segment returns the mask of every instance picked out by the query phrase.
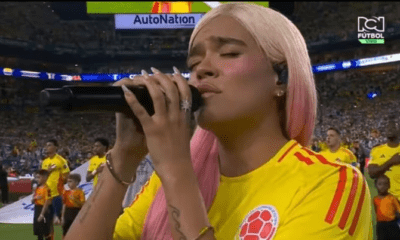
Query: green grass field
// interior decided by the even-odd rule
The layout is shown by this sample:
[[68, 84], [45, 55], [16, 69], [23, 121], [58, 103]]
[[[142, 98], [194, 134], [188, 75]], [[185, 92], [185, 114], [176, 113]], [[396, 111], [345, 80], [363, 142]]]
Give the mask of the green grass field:
[[[33, 235], [33, 229], [32, 225], [28, 224], [1, 224], [0, 222], [0, 239], [5, 240], [37, 240], [37, 237]], [[62, 231], [61, 226], [54, 226], [55, 234], [54, 240], [61, 240], [62, 238]]]
[[[1, 224], [0, 222], [0, 239], [3, 240], [34, 240], [38, 239], [33, 235], [33, 232], [32, 225], [26, 224]], [[371, 192], [371, 196], [372, 198], [377, 195], [377, 192], [373, 181], [366, 172], [366, 178]], [[62, 232], [61, 226], [55, 226], [55, 236], [54, 240], [61, 240]], [[372, 205], [372, 215], [374, 231], [375, 231], [375, 227], [376, 221], [375, 213]], [[374, 236], [374, 239], [376, 239], [376, 236]], [[1, 208], [1, 204], [0, 202], [0, 206]]]
[[377, 239], [375, 231], [376, 221], [376, 215], [374, 209], [373, 203], [372, 201], [373, 197], [377, 195], [377, 190], [374, 184], [374, 180], [370, 178], [367, 172], [365, 170], [365, 175], [371, 194], [371, 207], [372, 217], [373, 225], [374, 235], [374, 239]]

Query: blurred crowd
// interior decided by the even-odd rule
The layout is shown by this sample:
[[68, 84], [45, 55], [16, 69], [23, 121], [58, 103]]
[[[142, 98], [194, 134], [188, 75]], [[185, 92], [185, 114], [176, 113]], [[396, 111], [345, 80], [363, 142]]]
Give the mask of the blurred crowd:
[[113, 17], [100, 21], [98, 20], [87, 20], [63, 21], [51, 8], [50, 3], [40, 2], [3, 2], [0, 7], [1, 16], [0, 17], [0, 30], [2, 37], [26, 41], [32, 41], [39, 44], [39, 48], [44, 48], [45, 45], [59, 45], [67, 47], [90, 50], [91, 49], [126, 50], [149, 51], [156, 54], [163, 49], [187, 49], [188, 37], [191, 31], [185, 30], [161, 30], [151, 34], [147, 31], [135, 31], [135, 35], [130, 34], [128, 38], [120, 34], [115, 34], [114, 19]]
[[41, 165], [41, 161], [46, 157], [45, 144], [49, 139], [55, 139], [60, 143], [59, 154], [69, 161], [71, 169], [74, 169], [87, 161], [91, 159], [94, 139], [100, 137], [106, 137], [113, 144], [115, 137], [115, 119], [113, 113], [95, 114], [84, 113], [78, 114], [59, 112], [54, 111], [50, 114], [23, 113], [21, 114], [12, 111], [10, 112], [0, 112], [0, 121], [3, 125], [0, 129], [0, 161], [4, 165], [17, 170], [19, 175], [31, 174], [35, 170]]
[[[40, 81], [26, 80], [17, 80], [11, 77], [2, 77], [0, 81], [0, 85], [12, 90], [6, 94], [17, 95], [7, 100], [0, 96], [1, 102], [0, 121], [2, 125], [0, 129], [0, 161], [22, 174], [29, 173], [38, 168], [41, 160], [45, 157], [44, 146], [47, 140], [54, 138], [60, 143], [59, 153], [68, 159], [72, 169], [82, 164], [90, 158], [94, 139], [98, 137], [105, 137], [113, 144], [115, 137], [115, 118], [113, 113], [96, 114], [92, 113], [67, 113], [55, 110], [49, 111], [43, 111], [38, 105], [38, 94], [42, 88]], [[400, 125], [400, 117], [399, 112], [393, 109], [400, 109], [400, 86], [399, 69], [395, 68], [391, 71], [371, 73], [358, 70], [353, 70], [315, 75], [319, 101], [317, 120], [314, 137], [318, 141], [323, 145], [327, 129], [332, 126], [339, 128], [342, 132], [342, 140], [350, 146], [357, 139], [363, 147], [370, 150], [375, 144], [385, 142], [386, 127], [391, 118]], [[25, 99], [24, 95], [28, 99], [32, 99], [29, 106], [21, 107], [19, 98]], [[376, 140], [372, 135], [375, 131], [379, 135]], [[368, 97], [370, 92], [378, 93], [373, 97]], [[11, 109], [4, 109], [7, 105]], [[32, 92], [30, 96], [26, 91]], [[36, 110], [32, 111], [33, 106]]]
[[36, 109], [39, 104], [39, 96], [38, 91], [41, 86], [40, 82], [36, 81], [32, 81], [20, 79], [4, 76], [0, 76], [0, 102], [3, 106], [3, 110], [12, 110], [18, 113], [23, 111], [27, 109], [30, 111]]
[[[386, 140], [386, 131], [389, 121], [393, 121], [400, 126], [400, 113], [394, 109], [400, 109], [400, 86], [399, 69], [397, 67], [390, 71], [373, 73], [354, 70], [315, 75], [319, 99], [317, 122], [314, 135], [316, 139], [322, 143], [325, 139], [325, 134], [329, 127], [337, 127], [342, 133], [342, 140], [349, 145], [354, 141], [358, 140], [363, 147], [370, 151], [377, 143], [384, 143]], [[374, 141], [372, 136], [375, 131], [379, 136]]]
[[331, 41], [342, 41], [357, 38], [357, 22], [358, 16], [363, 16], [370, 19], [373, 16], [384, 16], [385, 18], [386, 24], [399, 24], [400, 20], [398, 17], [398, 13], [400, 9], [400, 5], [390, 2], [376, 1], [374, 2], [309, 2], [295, 3], [296, 5], [292, 20], [302, 33], [304, 35], [307, 42]]
[[[114, 25], [114, 18], [112, 17], [101, 20], [85, 20], [63, 21], [52, 9], [48, 2], [3, 2], [0, 7], [0, 32], [2, 37], [24, 41], [30, 41], [36, 43], [39, 49], [48, 46], [61, 46], [75, 48], [83, 50], [103, 49], [109, 51], [122, 51], [143, 52], [157, 54], [164, 50], [186, 51], [192, 29], [150, 31], [140, 30], [131, 31], [126, 34], [120, 31], [116, 33]], [[329, 43], [357, 38], [357, 20], [358, 16], [370, 17], [375, 16], [385, 16], [386, 26], [400, 24], [400, 19], [396, 16], [400, 9], [400, 5], [388, 2], [296, 2], [292, 20], [302, 33], [308, 43], [316, 42]]]

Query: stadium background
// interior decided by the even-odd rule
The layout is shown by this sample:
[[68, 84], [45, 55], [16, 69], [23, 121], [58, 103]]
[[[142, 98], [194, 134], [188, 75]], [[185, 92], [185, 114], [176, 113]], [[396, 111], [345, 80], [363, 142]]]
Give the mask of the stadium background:
[[[32, 71], [66, 74], [76, 76], [85, 73], [138, 73], [142, 69], [148, 70], [153, 66], [165, 72], [172, 72], [172, 66], [176, 66], [184, 72], [188, 72], [185, 62], [188, 43], [192, 29], [141, 30], [115, 31], [114, 16], [110, 14], [86, 14], [86, 2], [1, 2], [0, 7], [0, 67]], [[115, 121], [113, 113], [68, 113], [40, 107], [39, 94], [42, 89], [52, 87], [60, 87], [67, 84], [82, 85], [101, 85], [105, 83], [91, 83], [79, 81], [45, 80], [7, 76], [4, 70], [0, 75], [0, 160], [10, 173], [20, 176], [30, 174], [39, 167], [44, 155], [43, 147], [47, 139], [54, 138], [60, 142], [59, 152], [68, 160], [72, 170], [89, 159], [94, 138], [105, 137], [113, 143], [115, 136]], [[306, 40], [313, 65], [400, 53], [400, 4], [391, 2], [288, 2], [280, 3], [270, 2], [270, 7], [282, 12], [298, 27]], [[389, 120], [393, 119], [399, 124], [400, 91], [399, 62], [394, 62], [356, 69], [315, 74], [319, 103], [317, 124], [315, 130], [315, 136], [323, 147], [326, 129], [334, 125], [342, 130], [344, 143], [351, 149], [353, 141], [357, 139], [369, 150], [376, 142], [385, 142], [385, 128]], [[369, 17], [376, 16], [384, 16], [386, 28], [384, 44], [361, 44], [357, 38], [357, 16]], [[34, 239], [31, 225], [18, 225], [0, 224], [0, 239]], [[22, 191], [15, 186], [10, 193], [11, 200], [16, 200], [27, 193], [30, 189]], [[372, 197], [377, 194], [372, 181], [367, 175]], [[375, 129], [381, 133], [377, 138], [372, 138], [371, 133]], [[60, 236], [61, 228], [56, 227], [56, 236]]]

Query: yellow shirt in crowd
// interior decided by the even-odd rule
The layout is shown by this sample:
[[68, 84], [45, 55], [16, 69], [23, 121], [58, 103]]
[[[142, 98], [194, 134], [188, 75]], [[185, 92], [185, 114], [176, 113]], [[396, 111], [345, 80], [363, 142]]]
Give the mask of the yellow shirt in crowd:
[[[98, 168], [101, 164], [106, 162], [106, 156], [104, 156], [101, 158], [100, 158], [96, 155], [97, 156], [93, 156], [90, 160], [88, 170], [90, 172], [92, 172]], [[93, 187], [96, 186], [96, 185], [98, 181], [98, 175], [100, 174], [96, 174], [94, 177], [93, 182]]]
[[356, 156], [353, 153], [353, 152], [346, 148], [342, 147], [341, 147], [335, 152], [331, 152], [331, 151], [329, 148], [325, 150], [320, 152], [321, 156], [322, 155], [328, 160], [332, 162], [334, 162], [336, 161], [345, 163], [350, 164], [354, 164], [352, 165], [356, 166], [357, 160]]
[[60, 186], [64, 186], [63, 179], [63, 174], [66, 173], [70, 172], [67, 161], [61, 156], [57, 154], [56, 154], [51, 158], [47, 158], [43, 161], [42, 165], [42, 169], [47, 170], [55, 163], [56, 167], [50, 174], [46, 182], [47, 186], [50, 188], [52, 196], [50, 197], [55, 197], [61, 195], [62, 191], [60, 193]]
[[353, 144], [349, 144], [341, 143], [341, 146], [347, 149], [351, 149], [353, 146]]
[[[333, 163], [327, 160], [323, 156], [303, 147], [292, 139], [271, 159], [260, 167], [246, 174], [236, 177], [229, 177], [221, 176], [218, 190], [208, 215], [211, 224], [215, 229], [215, 239], [264, 239], [285, 240], [289, 239], [304, 240], [316, 239], [333, 240], [341, 239], [352, 240], [372, 240], [371, 201], [370, 193], [365, 180], [359, 170], [342, 163]], [[140, 239], [148, 210], [161, 184], [159, 177], [154, 172], [149, 180], [138, 194], [130, 207], [124, 209], [124, 213], [118, 218], [114, 234], [114, 239]]]
[[320, 147], [321, 151], [323, 151], [327, 149], [328, 149], [328, 147], [326, 143], [324, 142], [320, 142], [319, 145], [319, 149]]
[[[387, 144], [382, 144], [384, 145], [377, 146], [372, 149], [370, 155], [370, 160], [369, 164], [375, 164], [379, 166], [380, 166], [387, 162], [394, 154], [399, 153], [400, 153], [400, 143], [398, 147], [394, 148], [389, 147]], [[396, 197], [400, 202], [400, 165], [395, 165], [397, 166], [392, 166], [385, 174], [390, 180], [390, 187], [389, 192]]]

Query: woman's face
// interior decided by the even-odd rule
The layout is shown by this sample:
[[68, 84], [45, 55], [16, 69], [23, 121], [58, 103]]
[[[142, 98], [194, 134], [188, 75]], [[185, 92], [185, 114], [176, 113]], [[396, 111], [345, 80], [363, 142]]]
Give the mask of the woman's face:
[[243, 27], [233, 18], [226, 16], [218, 16], [205, 25], [198, 33], [193, 42], [191, 50], [188, 56], [188, 65], [192, 70], [189, 83], [199, 88], [200, 92], [205, 91], [209, 93], [203, 93], [204, 106], [198, 118], [198, 122], [201, 127], [208, 129], [218, 126], [225, 126], [224, 123], [232, 122], [238, 122], [246, 124], [246, 126], [253, 126], [270, 114], [276, 114], [276, 106], [273, 99], [274, 93], [279, 88], [276, 84], [277, 76], [270, 62], [265, 58], [264, 54], [248, 31]]

